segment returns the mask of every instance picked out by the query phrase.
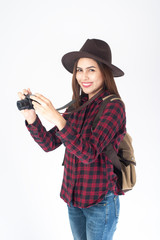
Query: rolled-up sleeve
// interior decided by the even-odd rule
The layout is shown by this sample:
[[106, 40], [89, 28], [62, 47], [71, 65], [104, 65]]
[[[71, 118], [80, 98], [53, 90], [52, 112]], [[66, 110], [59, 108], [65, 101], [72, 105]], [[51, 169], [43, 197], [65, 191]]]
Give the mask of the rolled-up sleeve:
[[96, 127], [92, 132], [90, 136], [89, 140], [84, 139], [82, 135], [76, 131], [76, 129], [72, 127], [72, 125], [68, 120], [65, 126], [62, 130], [57, 132], [56, 134], [70, 152], [77, 156], [84, 164], [88, 164], [95, 161], [98, 157], [98, 156], [120, 130], [120, 129], [125, 127], [125, 120], [126, 122], [124, 104], [119, 101], [114, 101], [114, 102], [107, 104], [107, 105]]

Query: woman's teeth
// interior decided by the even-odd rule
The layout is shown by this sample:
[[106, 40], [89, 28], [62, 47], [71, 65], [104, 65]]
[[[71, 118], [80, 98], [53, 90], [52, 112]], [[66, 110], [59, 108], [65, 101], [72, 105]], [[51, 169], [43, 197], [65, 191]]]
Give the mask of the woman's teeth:
[[89, 87], [93, 84], [91, 83], [82, 83], [82, 86], [85, 87]]

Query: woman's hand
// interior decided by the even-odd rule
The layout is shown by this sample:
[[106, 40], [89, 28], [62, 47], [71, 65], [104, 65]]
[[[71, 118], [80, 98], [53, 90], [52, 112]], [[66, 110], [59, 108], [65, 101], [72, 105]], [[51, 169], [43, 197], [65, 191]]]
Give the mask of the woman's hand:
[[33, 100], [32, 103], [36, 112], [37, 113], [41, 115], [50, 122], [56, 125], [59, 129], [59, 130], [63, 129], [66, 123], [66, 121], [61, 115], [54, 107], [49, 99], [48, 99], [42, 95], [38, 93], [35, 94], [29, 97]]
[[[24, 109], [26, 110], [21, 110], [21, 112], [24, 116], [26, 120], [28, 123], [29, 124], [35, 123], [33, 122], [36, 120], [36, 116], [37, 117], [34, 109]], [[29, 88], [28, 89], [24, 89], [22, 92], [18, 92], [19, 99], [21, 100], [25, 98], [25, 95], [32, 94]]]

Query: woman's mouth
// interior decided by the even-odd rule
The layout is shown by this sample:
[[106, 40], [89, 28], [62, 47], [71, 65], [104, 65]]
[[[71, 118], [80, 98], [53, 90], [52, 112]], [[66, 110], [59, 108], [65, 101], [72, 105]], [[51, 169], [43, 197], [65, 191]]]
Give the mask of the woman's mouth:
[[93, 84], [90, 82], [85, 82], [83, 83], [82, 81], [82, 86], [85, 87], [89, 87]]

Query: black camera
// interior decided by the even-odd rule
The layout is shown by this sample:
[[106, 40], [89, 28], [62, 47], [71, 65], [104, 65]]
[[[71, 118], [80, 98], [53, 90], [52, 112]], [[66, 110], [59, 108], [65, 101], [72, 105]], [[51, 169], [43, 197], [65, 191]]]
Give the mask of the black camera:
[[25, 95], [25, 99], [17, 101], [17, 106], [20, 111], [22, 110], [29, 109], [34, 109], [33, 106], [32, 101], [35, 101], [31, 99], [30, 100], [30, 95], [28, 94], [29, 95]]

